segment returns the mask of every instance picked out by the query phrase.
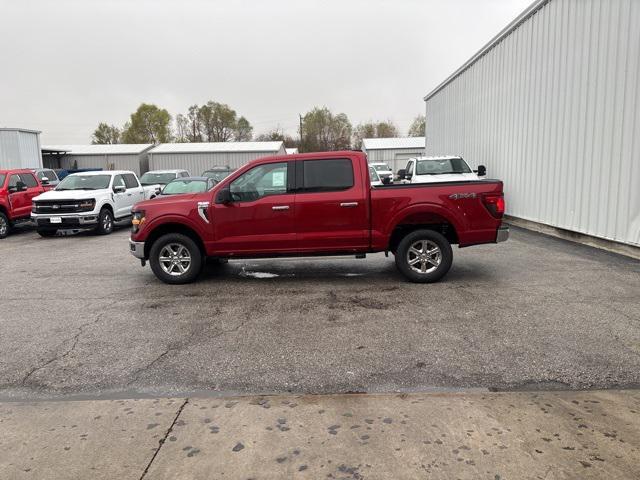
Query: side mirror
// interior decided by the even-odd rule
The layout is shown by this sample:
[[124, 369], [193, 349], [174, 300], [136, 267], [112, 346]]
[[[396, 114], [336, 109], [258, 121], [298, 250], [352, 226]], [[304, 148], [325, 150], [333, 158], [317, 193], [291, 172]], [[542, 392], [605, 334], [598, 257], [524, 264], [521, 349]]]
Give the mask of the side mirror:
[[392, 181], [391, 177], [387, 176], [385, 177], [383, 177], [382, 180], [381, 179], [383, 185], [388, 185], [392, 183]]
[[18, 181], [16, 185], [17, 192], [27, 191], [27, 187], [26, 184], [21, 181]]
[[397, 173], [398, 179], [403, 180], [405, 179], [406, 175], [406, 169], [399, 169]]
[[225, 187], [217, 193], [216, 199], [216, 203], [219, 204], [229, 204], [233, 201], [231, 193], [229, 187]]
[[480, 176], [485, 176], [486, 174], [486, 167], [483, 165], [479, 165], [477, 171], [477, 175]]
[[46, 177], [42, 177], [41, 182], [42, 185], [45, 186], [49, 185], [49, 183], [50, 183], [48, 178]]
[[119, 186], [114, 186], [113, 189], [114, 193], [123, 193], [126, 191], [126, 187], [121, 185], [117, 185]]
[[17, 186], [13, 185], [15, 186], [9, 186], [8, 189], [8, 193], [13, 194], [11, 193], [16, 193], [18, 190]]

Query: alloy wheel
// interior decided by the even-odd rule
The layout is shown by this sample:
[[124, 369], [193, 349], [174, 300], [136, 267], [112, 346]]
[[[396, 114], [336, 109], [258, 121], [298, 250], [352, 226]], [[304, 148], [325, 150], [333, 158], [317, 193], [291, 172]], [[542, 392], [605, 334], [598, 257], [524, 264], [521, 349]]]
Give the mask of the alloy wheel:
[[188, 271], [191, 265], [191, 255], [188, 249], [183, 245], [179, 243], [169, 243], [162, 248], [158, 259], [162, 270], [166, 273], [173, 276], [178, 276], [182, 275]]
[[437, 269], [442, 261], [442, 252], [436, 243], [430, 240], [417, 240], [409, 248], [406, 255], [406, 259], [409, 266], [413, 271], [422, 274], [430, 273]]

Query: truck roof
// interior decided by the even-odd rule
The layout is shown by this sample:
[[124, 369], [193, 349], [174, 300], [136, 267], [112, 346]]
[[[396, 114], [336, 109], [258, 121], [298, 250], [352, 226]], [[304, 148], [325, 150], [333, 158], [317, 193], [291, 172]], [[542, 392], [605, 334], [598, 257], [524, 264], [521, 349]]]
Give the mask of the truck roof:
[[436, 156], [426, 156], [412, 157], [412, 159], [419, 160], [439, 160], [458, 159], [462, 159], [462, 157], [458, 155], [440, 155]]
[[16, 169], [0, 169], [0, 174], [17, 173], [33, 173], [33, 169], [18, 168], [14, 168]]

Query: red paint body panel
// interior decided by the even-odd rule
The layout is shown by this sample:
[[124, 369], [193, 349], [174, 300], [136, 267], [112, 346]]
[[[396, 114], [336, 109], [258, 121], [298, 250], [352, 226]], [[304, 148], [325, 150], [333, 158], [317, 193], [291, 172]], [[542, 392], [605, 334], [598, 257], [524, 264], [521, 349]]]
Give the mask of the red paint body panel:
[[[32, 199], [52, 188], [43, 187], [38, 178], [29, 169], [10, 169], [8, 170], [0, 170], [0, 176], [5, 175], [4, 181], [0, 186], [0, 211], [3, 211], [11, 221], [31, 217]], [[11, 175], [29, 175], [36, 181], [37, 186], [28, 188], [24, 191], [11, 193], [7, 190]]]
[[[134, 241], [143, 243], [155, 228], [166, 223], [180, 223], [196, 232], [204, 244], [207, 255], [231, 257], [272, 256], [291, 254], [307, 255], [341, 253], [361, 253], [387, 250], [392, 233], [400, 225], [425, 224], [448, 224], [453, 228], [461, 246], [495, 242], [501, 219], [493, 217], [481, 200], [485, 194], [502, 194], [502, 182], [495, 180], [433, 184], [396, 185], [371, 188], [366, 155], [360, 152], [346, 151], [304, 154], [262, 158], [252, 162], [233, 173], [210, 191], [202, 194], [154, 199], [137, 204], [133, 210], [145, 211], [145, 221], [138, 232], [131, 236]], [[301, 192], [294, 189], [286, 193], [262, 197], [258, 200], [223, 204], [215, 202], [217, 194], [250, 169], [268, 163], [347, 158], [353, 162], [354, 186], [346, 190], [326, 192]], [[207, 210], [208, 224], [198, 212], [198, 202], [210, 202]]]

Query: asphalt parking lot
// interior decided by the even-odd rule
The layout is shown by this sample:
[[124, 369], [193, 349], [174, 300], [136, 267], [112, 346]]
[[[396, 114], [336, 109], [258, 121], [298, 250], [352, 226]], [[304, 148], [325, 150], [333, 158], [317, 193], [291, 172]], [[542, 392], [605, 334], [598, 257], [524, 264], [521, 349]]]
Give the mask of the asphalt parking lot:
[[28, 229], [0, 242], [2, 257], [0, 304], [0, 399], [76, 398], [187, 394], [377, 392], [475, 388], [498, 390], [615, 388], [637, 388], [640, 384], [640, 261], [513, 228], [511, 239], [503, 244], [454, 250], [454, 264], [447, 278], [435, 285], [408, 284], [396, 271], [393, 260], [379, 253], [362, 260], [352, 258], [236, 261], [223, 266], [209, 266], [199, 282], [182, 287], [162, 284], [128, 253], [128, 229], [121, 229], [106, 238], [89, 234], [44, 239]]

